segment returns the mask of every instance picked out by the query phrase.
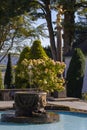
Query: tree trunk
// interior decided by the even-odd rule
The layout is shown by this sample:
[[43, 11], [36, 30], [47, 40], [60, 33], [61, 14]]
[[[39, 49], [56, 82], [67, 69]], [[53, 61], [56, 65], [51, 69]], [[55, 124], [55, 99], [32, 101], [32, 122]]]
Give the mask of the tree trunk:
[[76, 0], [71, 1], [73, 0], [68, 0], [68, 3], [64, 6], [64, 10], [66, 10], [64, 14], [64, 38], [63, 36], [64, 40], [64, 54], [65, 54], [71, 50], [73, 42], [74, 36], [75, 27], [74, 26], [75, 21], [74, 20], [75, 16], [74, 18], [75, 11], [75, 7], [74, 9], [75, 3]]
[[45, 15], [47, 23], [49, 34], [51, 47], [52, 55], [54, 60], [56, 61], [57, 59], [57, 55], [55, 43], [54, 33], [52, 24], [52, 20], [51, 16], [50, 5], [49, 7], [50, 3], [50, 0], [46, 1], [45, 2], [45, 8], [46, 14]]
[[61, 63], [63, 61], [63, 57], [62, 46], [62, 34], [61, 30], [62, 28], [61, 27], [57, 27], [57, 58]]
[[71, 50], [73, 42], [74, 34], [74, 12], [66, 12], [64, 15], [64, 24], [65, 22], [64, 27], [64, 54], [65, 54]]

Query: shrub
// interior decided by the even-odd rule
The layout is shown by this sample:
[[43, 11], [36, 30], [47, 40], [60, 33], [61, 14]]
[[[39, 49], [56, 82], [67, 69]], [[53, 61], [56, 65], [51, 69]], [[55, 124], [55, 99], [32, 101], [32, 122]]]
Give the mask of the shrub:
[[[24, 59], [28, 59], [26, 60], [31, 59], [39, 59], [39, 58], [43, 59], [48, 58], [48, 57], [45, 52], [41, 45], [41, 42], [39, 40], [35, 40], [37, 41], [34, 41], [32, 46], [29, 50], [29, 47], [27, 47], [21, 52], [18, 64], [17, 63], [15, 78], [15, 84], [17, 88], [24, 88], [29, 87], [29, 81], [25, 78], [21, 75], [23, 75], [24, 71], [22, 67], [21, 63]], [[20, 74], [21, 76], [19, 76]]]
[[32, 48], [31, 46], [30, 52], [29, 59], [43, 59], [48, 58], [48, 57], [45, 51], [41, 45], [41, 44], [40, 40], [35, 40], [33, 43]]
[[83, 93], [82, 95], [82, 99], [86, 101], [87, 101], [87, 93]]
[[13, 82], [13, 76], [12, 67], [11, 58], [11, 54], [9, 52], [8, 57], [8, 59], [7, 66], [4, 78], [4, 85], [6, 89], [8, 89], [12, 88]]
[[[21, 62], [25, 59], [29, 59], [30, 49], [27, 45], [22, 51], [20, 54], [19, 60], [18, 61], [17, 66], [15, 70], [15, 84], [16, 88], [21, 88], [22, 84], [26, 83], [26, 80], [25, 80], [20, 77], [19, 79], [18, 74], [21, 74], [22, 70], [21, 69]], [[24, 85], [23, 84], [23, 86], [24, 86]]]
[[29, 57], [30, 49], [27, 45], [22, 51], [19, 58], [18, 63], [19, 64], [25, 59], [29, 59]]
[[[60, 91], [64, 90], [63, 83], [64, 85], [64, 81], [63, 77], [61, 77], [59, 76], [63, 73], [65, 66], [65, 64], [63, 63], [57, 62], [56, 60], [56, 62], [50, 59], [29, 59], [31, 60], [24, 59], [21, 64], [21, 70], [22, 70], [20, 74], [18, 74], [19, 78], [23, 80], [21, 80], [22, 82], [21, 87], [23, 87], [23, 88], [29, 85], [29, 87], [34, 88], [36, 88], [38, 90], [48, 91], [53, 92], [54, 90], [59, 91]], [[24, 80], [28, 82], [23, 82]]]
[[85, 66], [85, 58], [81, 50], [81, 49], [78, 48], [74, 50], [74, 53], [70, 62], [69, 68], [68, 68], [66, 80], [67, 80], [67, 96], [69, 97], [73, 97], [80, 98], [83, 96], [81, 95], [82, 89], [83, 81]]

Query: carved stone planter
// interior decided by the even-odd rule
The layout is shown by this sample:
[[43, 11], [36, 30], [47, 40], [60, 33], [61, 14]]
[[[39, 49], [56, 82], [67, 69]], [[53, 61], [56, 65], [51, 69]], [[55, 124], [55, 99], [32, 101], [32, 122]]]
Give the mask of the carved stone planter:
[[33, 114], [35, 111], [35, 113], [40, 112], [44, 112], [44, 108], [46, 105], [46, 93], [44, 92], [38, 92], [34, 91], [36, 92], [19, 92], [15, 93], [15, 104], [16, 108], [15, 115], [18, 116], [29, 116]]

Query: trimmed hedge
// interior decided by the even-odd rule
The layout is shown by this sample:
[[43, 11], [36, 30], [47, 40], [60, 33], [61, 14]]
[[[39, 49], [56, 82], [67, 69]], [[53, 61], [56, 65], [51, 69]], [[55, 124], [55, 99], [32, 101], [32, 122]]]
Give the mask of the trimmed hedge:
[[66, 78], [67, 84], [67, 95], [68, 97], [72, 97], [81, 98], [82, 96], [81, 91], [82, 93], [83, 80], [84, 76], [85, 64], [85, 59], [84, 55], [81, 50], [80, 48], [76, 48], [74, 51], [72, 58], [70, 62], [69, 68], [68, 69]]
[[32, 48], [31, 46], [30, 52], [29, 59], [43, 59], [48, 58], [48, 57], [45, 51], [41, 45], [41, 44], [40, 40], [35, 40], [33, 43]]
[[19, 58], [18, 63], [19, 64], [25, 59], [29, 59], [30, 49], [30, 47], [26, 46], [22, 51]]

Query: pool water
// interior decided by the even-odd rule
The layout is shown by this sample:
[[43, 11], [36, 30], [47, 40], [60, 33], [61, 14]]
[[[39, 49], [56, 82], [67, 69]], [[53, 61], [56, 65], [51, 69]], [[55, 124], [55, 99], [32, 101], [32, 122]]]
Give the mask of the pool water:
[[[56, 113], [60, 115], [60, 121], [55, 123], [47, 124], [30, 125], [32, 124], [28, 125], [30, 124], [20, 124], [10, 123], [6, 123], [0, 122], [0, 130], [87, 130], [87, 114], [78, 113], [70, 112], [58, 112]], [[1, 114], [3, 112], [0, 112], [0, 116]]]

